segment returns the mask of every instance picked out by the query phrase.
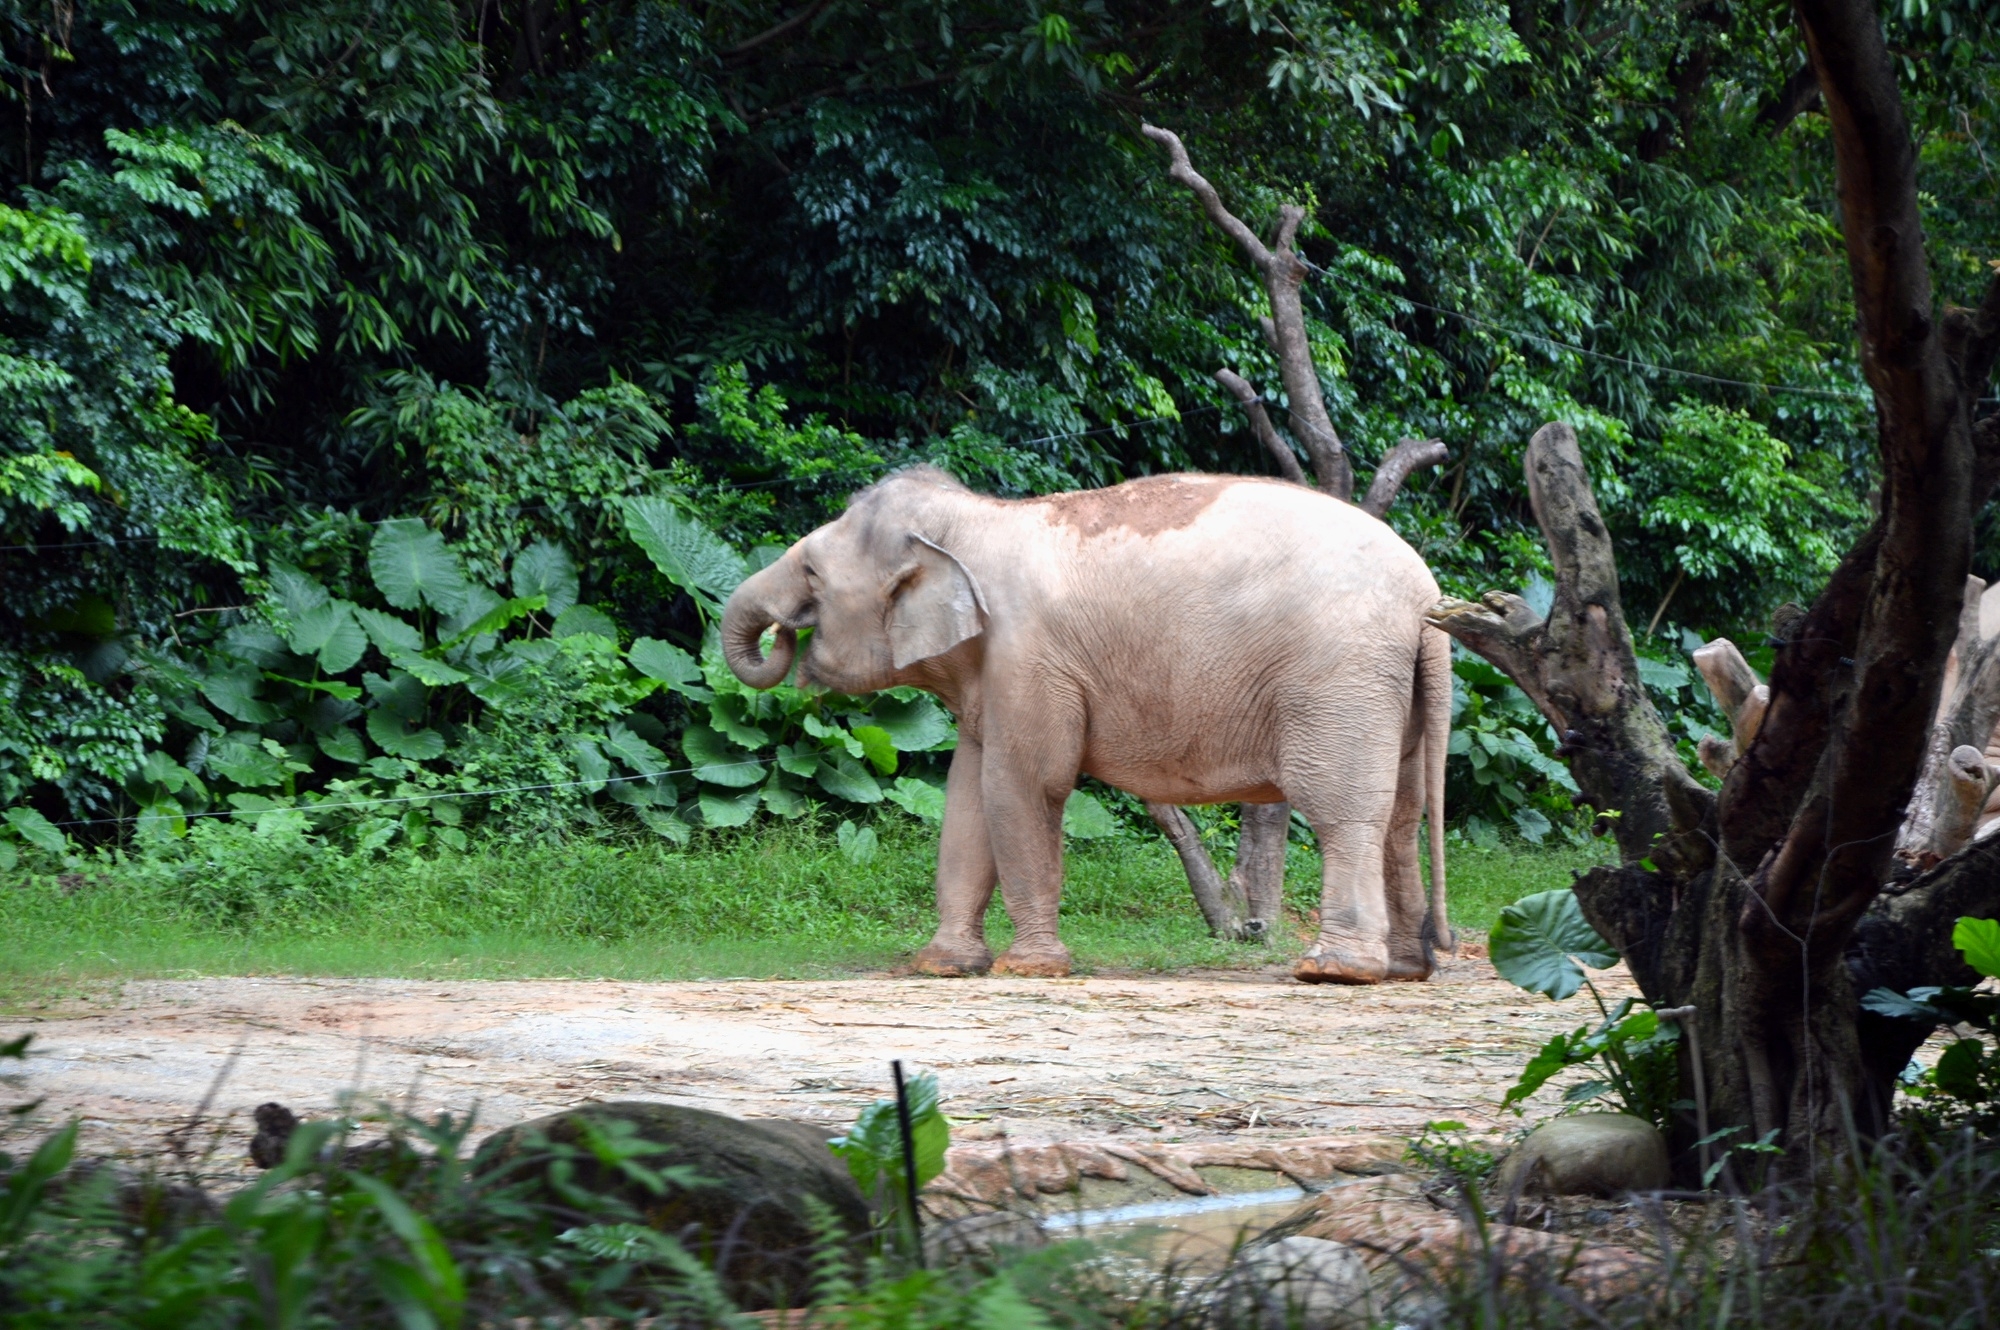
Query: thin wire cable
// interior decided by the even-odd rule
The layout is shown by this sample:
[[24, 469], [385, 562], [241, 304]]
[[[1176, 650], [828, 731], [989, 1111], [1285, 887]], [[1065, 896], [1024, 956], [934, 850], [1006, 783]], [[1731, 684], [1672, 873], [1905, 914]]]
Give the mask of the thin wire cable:
[[646, 775], [608, 776], [593, 780], [584, 779], [466, 791], [438, 791], [424, 794], [360, 800], [331, 800], [305, 804], [283, 805], [261, 810], [224, 809], [166, 814], [137, 813], [129, 817], [78, 819], [50, 823], [57, 828], [117, 824], [154, 819], [163, 820], [260, 815], [267, 812], [289, 812], [312, 813], [331, 810], [446, 800], [482, 798], [502, 794], [544, 791], [588, 786], [592, 787], [694, 773], [698, 770], [751, 766], [764, 767], [777, 759], [769, 757], [754, 757], [732, 762], [668, 770]]

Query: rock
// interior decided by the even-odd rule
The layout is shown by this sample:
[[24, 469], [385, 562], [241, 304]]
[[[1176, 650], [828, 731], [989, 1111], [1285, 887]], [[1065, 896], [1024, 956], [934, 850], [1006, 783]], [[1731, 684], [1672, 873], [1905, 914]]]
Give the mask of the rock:
[[257, 1130], [249, 1145], [249, 1155], [256, 1167], [266, 1169], [274, 1167], [284, 1159], [290, 1139], [300, 1123], [297, 1117], [287, 1106], [274, 1102], [267, 1102], [256, 1107], [252, 1113]]
[[1374, 1322], [1370, 1274], [1359, 1254], [1341, 1242], [1306, 1236], [1293, 1236], [1244, 1248], [1223, 1280], [1221, 1295], [1226, 1323], [1266, 1330], [1360, 1330]]
[[[540, 1199], [573, 1223], [621, 1219], [619, 1201], [649, 1226], [676, 1237], [711, 1262], [729, 1295], [746, 1306], [801, 1305], [810, 1294], [810, 1259], [815, 1238], [808, 1200], [816, 1201], [855, 1239], [870, 1231], [870, 1208], [843, 1164], [828, 1148], [826, 1135], [810, 1126], [778, 1120], [741, 1120], [698, 1109], [651, 1102], [629, 1101], [591, 1104], [507, 1128], [485, 1141], [474, 1156], [473, 1171], [490, 1181], [540, 1181]], [[665, 1149], [636, 1159], [650, 1169], [685, 1168], [701, 1180], [690, 1186], [670, 1181], [660, 1195], [622, 1171], [603, 1164], [586, 1142], [587, 1131], [612, 1141], [629, 1136]], [[574, 1189], [615, 1199], [599, 1213], [577, 1209]], [[550, 1166], [561, 1160], [573, 1171], [566, 1186], [550, 1186]]]
[[1670, 1183], [1670, 1170], [1666, 1143], [1656, 1128], [1640, 1119], [1622, 1113], [1595, 1113], [1556, 1118], [1535, 1129], [1504, 1161], [1496, 1181], [1497, 1194], [1508, 1197], [1529, 1193], [1562, 1195], [1583, 1194], [1611, 1197], [1629, 1192], [1661, 1190]]

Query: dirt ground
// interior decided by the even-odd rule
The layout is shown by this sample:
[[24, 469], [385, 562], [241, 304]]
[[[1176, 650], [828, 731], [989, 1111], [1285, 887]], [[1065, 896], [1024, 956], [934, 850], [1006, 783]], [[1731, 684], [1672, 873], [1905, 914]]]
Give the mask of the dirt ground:
[[[254, 1105], [277, 1099], [305, 1116], [330, 1112], [345, 1099], [390, 1103], [422, 1113], [475, 1111], [482, 1132], [594, 1099], [653, 1098], [727, 1112], [843, 1125], [889, 1087], [889, 1059], [938, 1074], [958, 1140], [1250, 1141], [1336, 1134], [1413, 1134], [1433, 1119], [1460, 1119], [1478, 1131], [1514, 1125], [1497, 1103], [1535, 1048], [1552, 1034], [1595, 1017], [1587, 994], [1554, 1004], [1499, 981], [1484, 958], [1451, 960], [1430, 983], [1351, 988], [1300, 986], [1282, 971], [1031, 980], [870, 977], [831, 981], [602, 982], [231, 978], [127, 982], [93, 1002], [39, 1018], [0, 1021], [0, 1036], [32, 1033], [31, 1057], [0, 1097], [43, 1097], [42, 1122], [81, 1116], [91, 1148], [146, 1156], [210, 1096], [209, 1115], [228, 1124], [218, 1162], [240, 1155]], [[1621, 970], [1598, 977], [1608, 999], [1632, 990]]]

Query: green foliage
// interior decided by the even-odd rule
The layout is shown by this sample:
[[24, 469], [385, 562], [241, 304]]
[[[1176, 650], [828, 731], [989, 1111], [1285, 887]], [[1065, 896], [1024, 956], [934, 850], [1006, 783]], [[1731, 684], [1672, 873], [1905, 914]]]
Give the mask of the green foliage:
[[[1947, 1122], [1963, 1120], [1989, 1132], [2000, 1120], [2000, 995], [1988, 987], [1943, 986], [1912, 989], [1906, 994], [1878, 987], [1862, 997], [1862, 1007], [1881, 1015], [1952, 1028], [1959, 1033], [1928, 1070], [1912, 1066], [1913, 1075], [1905, 1075], [1905, 1089], [1922, 1105]], [[1951, 940], [1967, 965], [1989, 980], [2000, 976], [2000, 921], [1967, 917], [1956, 920]]]
[[1664, 1128], [1676, 1103], [1679, 1080], [1677, 1044], [1680, 1030], [1631, 997], [1608, 1010], [1583, 968], [1604, 968], [1616, 963], [1619, 955], [1584, 918], [1573, 891], [1566, 888], [1525, 897], [1502, 909], [1487, 943], [1494, 968], [1504, 978], [1522, 988], [1559, 1001], [1586, 987], [1599, 1008], [1600, 1024], [1551, 1037], [1526, 1066], [1519, 1080], [1503, 1097], [1503, 1106], [1515, 1108], [1559, 1073], [1576, 1066], [1594, 1064], [1600, 1077], [1568, 1087], [1562, 1099], [1572, 1109], [1608, 1094], [1615, 1097], [1622, 1111]]
[[1498, 845], [1498, 825], [1509, 826], [1529, 843], [1538, 845], [1557, 827], [1573, 844], [1581, 840], [1575, 808], [1569, 797], [1578, 789], [1566, 766], [1554, 753], [1556, 741], [1551, 728], [1524, 693], [1492, 665], [1463, 651], [1455, 649], [1452, 728], [1446, 806], [1460, 818], [1464, 836], [1474, 844], [1488, 849]]
[[914, 1255], [918, 1250], [918, 1216], [911, 1210], [912, 1178], [917, 1192], [944, 1172], [950, 1127], [941, 1107], [941, 1098], [935, 1074], [924, 1072], [908, 1079], [904, 1086], [908, 1117], [908, 1162], [902, 1114], [895, 1098], [876, 1101], [862, 1110], [850, 1130], [829, 1142], [829, 1148], [844, 1161], [858, 1186], [884, 1216], [891, 1216], [903, 1252]]
[[1453, 1120], [1427, 1122], [1418, 1135], [1410, 1139], [1405, 1151], [1404, 1160], [1421, 1168], [1447, 1176], [1462, 1186], [1476, 1186], [1490, 1176], [1499, 1163], [1499, 1156], [1467, 1138], [1467, 1124]]
[[1627, 998], [1605, 1013], [1596, 1028], [1584, 1027], [1550, 1038], [1526, 1066], [1519, 1080], [1503, 1095], [1502, 1106], [1515, 1109], [1556, 1075], [1572, 1067], [1594, 1064], [1601, 1079], [1589, 1079], [1566, 1088], [1562, 1097], [1566, 1111], [1580, 1108], [1608, 1095], [1614, 1098], [1619, 1110], [1666, 1130], [1678, 1100], [1678, 1026], [1661, 1022], [1655, 1011], [1637, 1005], [1637, 999]]
[[[1363, 470], [1401, 435], [1445, 438], [1452, 469], [1413, 481], [1391, 516], [1455, 593], [1527, 584], [1542, 566], [1518, 470], [1528, 433], [1558, 415], [1581, 429], [1635, 621], [1749, 640], [1775, 601], [1807, 593], [1860, 519], [1873, 465], [1825, 133], [1812, 114], [1773, 134], [1755, 113], [1799, 63], [1792, 31], [1748, 10], [1266, 4], [1023, 12], [984, 0], [883, 8], [840, 1], [771, 40], [787, 4], [582, 6], [556, 24], [503, 5], [473, 20], [439, 0], [264, 6], [134, 3], [0, 14], [0, 80], [19, 101], [20, 142], [0, 157], [0, 563], [0, 805], [30, 804], [83, 839], [173, 835], [192, 814], [393, 798], [309, 817], [345, 837], [442, 829], [443, 790], [466, 817], [523, 816], [522, 835], [747, 818], [750, 786], [645, 770], [694, 721], [784, 774], [778, 792], [863, 809], [870, 793], [934, 816], [934, 747], [879, 739], [845, 701], [761, 747], [704, 714], [710, 682], [628, 654], [655, 641], [701, 662], [703, 633], [727, 587], [890, 467], [927, 459], [1006, 496], [1180, 468], [1261, 472], [1268, 464], [1211, 374], [1224, 363], [1276, 395], [1262, 287], [1132, 130], [1135, 113], [1173, 126], [1234, 208], [1266, 234], [1280, 202], [1305, 206], [1306, 316], [1330, 411]], [[1973, 304], [2000, 236], [1989, 193], [1995, 104], [1989, 24], [1923, 4], [1887, 15], [1918, 137], [1926, 232], [1946, 299]], [[1517, 694], [1464, 672], [1452, 798], [1473, 841], [1583, 834], [1550, 734]], [[1697, 692], [1649, 678], [1687, 744], [1711, 721]], [[280, 614], [284, 565], [313, 580], [327, 601]], [[540, 596], [542, 607], [453, 643], [483, 615]], [[468, 788], [547, 787], [465, 801]]]

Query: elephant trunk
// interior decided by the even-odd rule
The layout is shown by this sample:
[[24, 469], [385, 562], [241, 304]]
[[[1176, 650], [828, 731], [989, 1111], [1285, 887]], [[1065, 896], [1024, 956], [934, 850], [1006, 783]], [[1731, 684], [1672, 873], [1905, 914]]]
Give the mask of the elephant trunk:
[[[807, 590], [789, 555], [741, 583], [725, 606], [720, 636], [726, 662], [739, 679], [751, 687], [761, 689], [774, 687], [783, 681], [792, 667], [796, 651], [796, 631], [788, 625]], [[762, 633], [775, 624], [777, 628], [772, 650], [767, 658], [761, 648]]]

